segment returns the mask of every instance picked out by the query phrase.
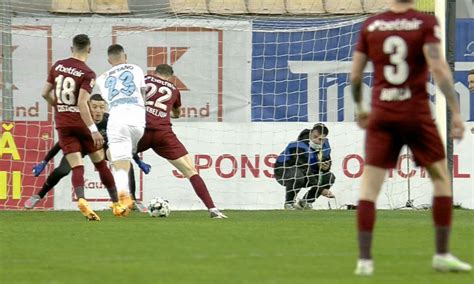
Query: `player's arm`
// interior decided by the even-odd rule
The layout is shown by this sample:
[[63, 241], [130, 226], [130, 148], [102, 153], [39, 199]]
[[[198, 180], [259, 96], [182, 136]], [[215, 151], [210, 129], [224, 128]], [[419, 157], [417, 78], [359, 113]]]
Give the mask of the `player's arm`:
[[179, 90], [177, 88], [175, 95], [176, 95], [176, 99], [172, 106], [171, 114], [171, 118], [179, 118], [181, 115], [181, 95]]
[[104, 142], [104, 139], [101, 134], [100, 134], [96, 125], [94, 122], [90, 113], [89, 104], [88, 104], [90, 97], [90, 93], [86, 90], [82, 88], [81, 88], [79, 92], [78, 105], [80, 112], [81, 117], [84, 122], [89, 129], [91, 131], [96, 148], [101, 148]]
[[428, 43], [423, 46], [423, 52], [429, 67], [438, 86], [446, 98], [447, 104], [452, 113], [452, 120], [453, 126], [451, 132], [452, 138], [462, 138], [464, 130], [463, 122], [461, 117], [460, 110], [455, 91], [452, 72], [443, 56], [440, 43]]
[[363, 71], [365, 68], [368, 60], [367, 55], [359, 51], [355, 51], [353, 55], [351, 75], [351, 86], [353, 99], [356, 104], [356, 109], [357, 113], [364, 112], [362, 102], [363, 97], [362, 94], [362, 85]]
[[351, 87], [352, 91], [353, 99], [356, 104], [356, 119], [357, 123], [361, 128], [365, 129], [368, 124], [368, 112], [364, 110], [362, 102], [363, 98], [362, 91], [362, 83], [363, 71], [367, 64], [368, 60], [367, 55], [364, 53], [356, 50], [353, 55], [352, 67], [351, 76]]
[[325, 172], [331, 171], [330, 170], [332, 165], [332, 160], [330, 154], [329, 157], [322, 162], [321, 165], [321, 170]]
[[179, 118], [181, 115], [181, 108], [177, 107], [177, 109], [175, 106], [173, 109], [172, 107], [171, 114], [171, 118]]
[[305, 170], [303, 171], [307, 172], [307, 169], [308, 171], [310, 165], [308, 164], [309, 158], [308, 151], [304, 148], [297, 147], [289, 151], [294, 159], [294, 164], [298, 166], [300, 168], [304, 168]]
[[446, 99], [448, 106], [453, 113], [460, 114], [460, 110], [458, 104], [454, 87], [454, 84], [451, 71], [449, 67], [442, 54], [441, 47], [439, 43], [430, 43], [424, 45], [423, 49], [425, 58], [437, 84], [443, 93]]
[[43, 88], [42, 92], [42, 96], [50, 105], [54, 105], [55, 101], [54, 94], [51, 92], [53, 88], [53, 84], [49, 83], [51, 82], [46, 82]]
[[[90, 98], [90, 93], [85, 90], [81, 88], [79, 94], [78, 105], [80, 112], [81, 117], [85, 124], [90, 128], [92, 133], [98, 131], [97, 127], [94, 122], [90, 113], [88, 102]], [[96, 131], [92, 131], [91, 127], [92, 128]]]

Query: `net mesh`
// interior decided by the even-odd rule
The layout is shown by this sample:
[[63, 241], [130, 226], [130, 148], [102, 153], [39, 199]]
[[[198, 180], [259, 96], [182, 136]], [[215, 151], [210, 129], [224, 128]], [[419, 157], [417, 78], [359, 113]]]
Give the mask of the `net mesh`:
[[[70, 56], [70, 41], [75, 34], [86, 33], [91, 37], [93, 50], [87, 63], [98, 74], [108, 69], [106, 50], [111, 43], [121, 43], [125, 48], [130, 62], [139, 65], [150, 74], [158, 63], [172, 64], [176, 75], [172, 80], [182, 90], [183, 117], [173, 122], [176, 133], [186, 146], [217, 204], [224, 208], [241, 209], [275, 209], [283, 207], [284, 189], [273, 178], [273, 162], [289, 142], [295, 140], [302, 129], [309, 128], [316, 122], [324, 122], [330, 130], [329, 140], [332, 147], [333, 171], [337, 179], [332, 189], [338, 201], [318, 198], [315, 208], [338, 208], [345, 204], [355, 204], [363, 165], [363, 133], [354, 124], [354, 109], [348, 83], [351, 56], [361, 23], [368, 15], [386, 7], [386, 1], [196, 1], [177, 0], [131, 1], [43, 1], [5, 1], [2, 12], [2, 71], [12, 74], [12, 97], [2, 82], [2, 132], [0, 147], [0, 209], [20, 209], [28, 198], [39, 191], [47, 176], [62, 157], [60, 153], [37, 178], [32, 175], [32, 167], [40, 162], [56, 140], [51, 110], [40, 95], [49, 67], [57, 60]], [[145, 176], [136, 169], [139, 200], [146, 201], [159, 196], [169, 200], [173, 209], [203, 209], [202, 205], [187, 182], [163, 159], [149, 151], [143, 154], [144, 161], [152, 165], [152, 174]], [[428, 178], [406, 158], [403, 151], [398, 169], [394, 170], [384, 186], [384, 195], [379, 206], [396, 209], [405, 205], [408, 191], [418, 204], [429, 203]], [[38, 204], [36, 208], [75, 209], [69, 177], [66, 177]], [[86, 160], [86, 195], [95, 208], [106, 208], [108, 196], [90, 162]], [[365, 101], [368, 105], [371, 82], [370, 73], [365, 73]], [[433, 1], [417, 1], [420, 7], [430, 12]], [[412, 172], [413, 178], [407, 179], [407, 172]]]

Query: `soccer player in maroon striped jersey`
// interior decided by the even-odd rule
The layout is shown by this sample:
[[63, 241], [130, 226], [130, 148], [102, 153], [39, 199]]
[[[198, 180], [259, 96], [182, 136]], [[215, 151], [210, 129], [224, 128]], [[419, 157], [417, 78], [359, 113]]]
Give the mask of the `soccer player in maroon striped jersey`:
[[172, 66], [165, 64], [161, 64], [156, 67], [155, 75], [149, 75], [145, 76], [145, 82], [147, 86], [146, 100], [145, 104], [146, 108], [146, 123], [145, 132], [138, 144], [138, 152], [142, 152], [151, 148], [158, 155], [166, 159], [184, 175], [190, 182], [195, 192], [208, 209], [212, 218], [226, 218], [228, 217], [218, 210], [215, 206], [204, 181], [198, 173], [191, 160], [186, 149], [173, 132], [170, 118], [180, 118], [180, 113], [181, 101], [179, 89], [169, 81], [174, 73]]
[[[356, 103], [358, 125], [366, 130], [365, 147], [366, 164], [362, 178], [357, 214], [359, 249], [359, 258], [355, 272], [359, 275], [370, 275], [374, 272], [371, 252], [372, 234], [375, 221], [375, 203], [385, 178], [386, 170], [395, 167], [402, 146], [407, 145], [413, 153], [417, 164], [427, 169], [434, 185], [433, 216], [435, 230], [436, 252], [432, 261], [433, 268], [440, 271], [469, 271], [473, 267], [451, 255], [448, 246], [452, 215], [452, 191], [443, 144], [431, 116], [429, 105], [429, 96], [426, 89], [429, 68], [432, 72], [436, 82], [445, 96], [452, 115], [451, 136], [456, 139], [463, 139], [464, 127], [454, 89], [452, 75], [448, 66], [442, 55], [441, 49], [438, 23], [435, 17], [414, 10], [414, 0], [393, 0], [389, 11], [367, 18], [361, 28], [360, 37], [353, 55], [353, 62], [351, 78], [353, 96]], [[363, 71], [369, 59], [374, 63], [374, 84], [372, 92], [371, 110], [370, 114], [363, 109], [361, 91]]]
[[[66, 158], [63, 156], [59, 164], [48, 176], [40, 191], [36, 194], [31, 196], [24, 204], [24, 209], [33, 209], [46, 195], [50, 191], [59, 183], [62, 178], [66, 176], [72, 171]], [[91, 111], [91, 115], [99, 131], [104, 138], [103, 150], [105, 151], [107, 157], [107, 152], [108, 148], [107, 141], [107, 134], [108, 114], [106, 111], [107, 105], [100, 94], [95, 94], [91, 96], [89, 103]], [[33, 167], [33, 173], [35, 177], [39, 176], [52, 158], [61, 151], [61, 148], [58, 141], [46, 155], [40, 163]], [[136, 200], [135, 192], [136, 190], [134, 170], [132, 166], [129, 171], [129, 184], [130, 192], [134, 201], [136, 209], [142, 212], [146, 212], [146, 207], [140, 202]], [[137, 154], [133, 156], [134, 160], [140, 168], [145, 174], [149, 173], [151, 166], [141, 161]], [[83, 158], [87, 153], [82, 152]]]
[[100, 133], [91, 116], [88, 103], [95, 79], [95, 74], [86, 64], [91, 48], [90, 38], [84, 34], [80, 34], [73, 37], [72, 57], [57, 61], [50, 69], [47, 81], [43, 89], [42, 97], [55, 107], [55, 122], [58, 133], [60, 146], [72, 170], [72, 183], [78, 202], [78, 207], [84, 216], [91, 221], [100, 221], [99, 216], [89, 207], [84, 195], [84, 166], [81, 151], [87, 152], [99, 173], [101, 181], [107, 189], [113, 202], [113, 215], [122, 216], [128, 213], [128, 209], [119, 204], [114, 179], [104, 159], [104, 154], [102, 150], [104, 139]]

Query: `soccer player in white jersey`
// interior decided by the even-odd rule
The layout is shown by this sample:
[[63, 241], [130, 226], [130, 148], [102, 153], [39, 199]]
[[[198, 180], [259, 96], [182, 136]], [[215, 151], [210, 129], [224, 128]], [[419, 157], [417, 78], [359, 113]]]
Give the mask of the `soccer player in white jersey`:
[[113, 67], [96, 79], [96, 83], [102, 96], [109, 106], [109, 119], [107, 131], [107, 135], [109, 140], [110, 158], [113, 168], [113, 174], [121, 203], [130, 208], [134, 205], [129, 193], [129, 188], [128, 173], [133, 152], [135, 153], [138, 142], [143, 135], [145, 126], [145, 114], [144, 97], [146, 92], [146, 88], [143, 71], [139, 66], [127, 63], [127, 57], [122, 46], [118, 44], [114, 44], [108, 47], [108, 61]]

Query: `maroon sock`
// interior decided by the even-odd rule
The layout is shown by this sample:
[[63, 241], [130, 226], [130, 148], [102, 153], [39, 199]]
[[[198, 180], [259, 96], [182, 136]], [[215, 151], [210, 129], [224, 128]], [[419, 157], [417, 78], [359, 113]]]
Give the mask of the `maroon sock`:
[[451, 225], [452, 215], [452, 197], [446, 196], [438, 196], [433, 198], [433, 207], [432, 211], [435, 229], [435, 237], [436, 253], [441, 254], [445, 254], [449, 252], [449, 238]]
[[189, 179], [195, 192], [205, 205], [208, 209], [212, 208], [216, 207], [215, 206], [206, 186], [205, 183], [201, 177], [197, 174], [195, 175], [194, 175]]
[[105, 161], [106, 160], [102, 160], [101, 162], [95, 163], [94, 164], [96, 168], [99, 173], [100, 179], [106, 188], [113, 202], [118, 202], [118, 197], [114, 179], [112, 174]]
[[359, 200], [359, 203], [357, 209], [358, 236], [359, 248], [359, 259], [372, 259], [371, 252], [372, 238], [372, 234], [375, 221], [375, 203], [371, 201], [363, 200]]
[[84, 182], [85, 184], [84, 177], [84, 165], [80, 165], [73, 168], [72, 169], [72, 184], [77, 198], [85, 198], [84, 191]]

